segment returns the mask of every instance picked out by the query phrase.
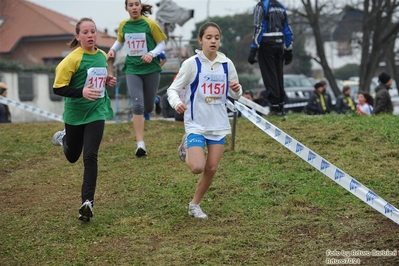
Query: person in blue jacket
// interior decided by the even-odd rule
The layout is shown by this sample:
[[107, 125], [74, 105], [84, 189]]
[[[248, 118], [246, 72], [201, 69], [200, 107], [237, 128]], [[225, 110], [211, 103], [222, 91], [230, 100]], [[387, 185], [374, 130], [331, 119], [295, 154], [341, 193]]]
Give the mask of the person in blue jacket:
[[254, 22], [254, 33], [248, 58], [248, 62], [251, 64], [258, 62], [265, 87], [268, 91], [268, 96], [267, 101], [270, 103], [271, 115], [284, 115], [284, 104], [285, 96], [283, 76], [283, 64], [287, 65], [291, 63], [292, 59], [292, 53], [293, 33], [290, 27], [285, 6], [276, 0], [261, 0], [255, 7], [253, 12]]

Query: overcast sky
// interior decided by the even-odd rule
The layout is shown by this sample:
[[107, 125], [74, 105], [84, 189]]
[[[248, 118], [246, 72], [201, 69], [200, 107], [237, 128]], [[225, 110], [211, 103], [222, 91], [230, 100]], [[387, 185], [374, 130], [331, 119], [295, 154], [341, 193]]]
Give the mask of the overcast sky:
[[[91, 17], [95, 22], [99, 30], [103, 31], [106, 27], [111, 35], [114, 35], [114, 30], [118, 28], [120, 21], [128, 17], [128, 13], [124, 10], [124, 0], [27, 0], [29, 1], [57, 12], [79, 20], [82, 17]], [[224, 16], [244, 13], [248, 11], [251, 12], [258, 1], [254, 0], [173, 0], [178, 6], [190, 9], [194, 9], [194, 18], [189, 20], [181, 27], [177, 25], [173, 34], [177, 36], [182, 36], [184, 40], [191, 38], [191, 33], [195, 28], [195, 24], [206, 19], [208, 14], [210, 17], [217, 16]], [[150, 17], [154, 19], [157, 11], [156, 4], [161, 0], [142, 0], [142, 3], [153, 5], [153, 13]], [[298, 0], [288, 0], [284, 2], [292, 2]], [[209, 13], [208, 10], [208, 2], [209, 4]]]

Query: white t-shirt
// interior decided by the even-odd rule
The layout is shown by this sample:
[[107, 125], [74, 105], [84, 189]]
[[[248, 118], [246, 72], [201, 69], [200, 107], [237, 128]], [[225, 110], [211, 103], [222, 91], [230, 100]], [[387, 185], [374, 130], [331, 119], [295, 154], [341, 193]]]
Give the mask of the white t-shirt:
[[364, 115], [371, 115], [373, 111], [373, 107], [367, 103], [366, 103], [362, 105], [358, 104], [357, 106], [357, 110], [359, 114]]

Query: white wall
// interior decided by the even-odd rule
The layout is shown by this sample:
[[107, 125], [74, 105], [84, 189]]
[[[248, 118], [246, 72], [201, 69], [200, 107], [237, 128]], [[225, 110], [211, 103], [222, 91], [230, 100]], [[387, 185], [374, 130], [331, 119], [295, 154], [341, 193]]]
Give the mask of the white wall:
[[[5, 83], [9, 89], [8, 88], [7, 98], [31, 106], [62, 116], [64, 105], [64, 101], [51, 101], [49, 89], [52, 84], [49, 84], [49, 79], [47, 74], [33, 74], [33, 91], [35, 96], [32, 101], [20, 101], [18, 87], [19, 89], [18, 78], [18, 73], [2, 73], [1, 75], [1, 81]], [[10, 108], [12, 123], [48, 122], [55, 121], [50, 118], [36, 114], [11, 105], [8, 107]], [[129, 97], [124, 97], [123, 99], [111, 100], [114, 111], [115, 113], [117, 110], [121, 111], [129, 109], [129, 103], [130, 105]], [[114, 120], [123, 121], [128, 119], [127, 115], [120, 115]]]

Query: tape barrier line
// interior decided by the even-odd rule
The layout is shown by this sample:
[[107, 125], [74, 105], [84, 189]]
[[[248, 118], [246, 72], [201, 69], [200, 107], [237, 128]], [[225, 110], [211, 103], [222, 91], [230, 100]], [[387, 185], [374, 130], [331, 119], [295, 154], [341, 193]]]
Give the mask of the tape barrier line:
[[267, 115], [270, 111], [269, 107], [264, 107], [242, 96], [238, 99], [238, 101], [255, 110], [265, 115]]
[[227, 100], [226, 104], [227, 108], [231, 110], [232, 112], [236, 112], [237, 110], [233, 103], [229, 100]]
[[28, 112], [43, 116], [60, 122], [63, 122], [62, 116], [46, 111], [36, 107], [21, 103], [22, 102], [15, 101], [8, 98], [6, 98], [2, 96], [0, 96], [0, 102], [9, 106], [13, 106]]
[[241, 103], [234, 101], [235, 108], [245, 117], [271, 137], [322, 173], [373, 208], [399, 225], [399, 213], [398, 209], [383, 199], [374, 192], [352, 177], [325, 159], [272, 124]]
[[[249, 107], [265, 115], [266, 115], [270, 112], [270, 108], [268, 107], [264, 107], [242, 96], [238, 99], [239, 102], [244, 104]], [[307, 105], [307, 102], [300, 102], [298, 103], [285, 104], [284, 107], [285, 108], [304, 107]]]

